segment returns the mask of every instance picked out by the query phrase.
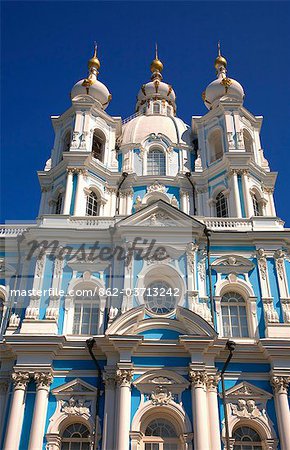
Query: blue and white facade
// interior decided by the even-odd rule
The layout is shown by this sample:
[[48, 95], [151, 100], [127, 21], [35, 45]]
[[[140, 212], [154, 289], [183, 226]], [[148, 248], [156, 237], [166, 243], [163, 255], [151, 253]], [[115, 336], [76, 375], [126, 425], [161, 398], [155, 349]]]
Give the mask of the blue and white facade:
[[[227, 62], [220, 52], [215, 62], [217, 77], [205, 90], [202, 97], [209, 111], [204, 116], [193, 116], [189, 126], [177, 117], [175, 91], [162, 77], [163, 66], [157, 55], [151, 65], [151, 80], [142, 86], [138, 95], [135, 114], [125, 121], [106, 112], [111, 96], [106, 86], [98, 80], [99, 62], [96, 52], [89, 62], [89, 76], [75, 84], [71, 92], [71, 107], [61, 115], [52, 117], [55, 139], [50, 159], [38, 174], [42, 193], [39, 215], [35, 223], [2, 226], [2, 273], [1, 287], [0, 449], [10, 450], [290, 450], [289, 384], [290, 380], [290, 264], [289, 255], [290, 233], [276, 213], [273, 196], [277, 174], [271, 171], [260, 143], [261, 116], [255, 116], [245, 108], [243, 87], [227, 75]], [[237, 343], [233, 357], [224, 375], [225, 389], [223, 398], [220, 375], [228, 354], [226, 344], [229, 339]]]

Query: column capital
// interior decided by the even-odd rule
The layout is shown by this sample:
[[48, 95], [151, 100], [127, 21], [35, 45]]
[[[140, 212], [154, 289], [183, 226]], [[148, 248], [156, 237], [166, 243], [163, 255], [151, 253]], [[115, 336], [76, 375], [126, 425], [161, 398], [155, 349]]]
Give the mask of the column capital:
[[131, 369], [117, 369], [116, 374], [116, 379], [117, 385], [121, 387], [124, 386], [130, 387], [133, 377], [133, 370]]
[[25, 390], [29, 381], [30, 377], [28, 372], [13, 372], [11, 376], [14, 386], [14, 390], [20, 389]]
[[207, 376], [206, 383], [206, 384], [208, 391], [215, 392], [217, 392], [218, 382], [219, 384], [220, 378], [220, 374], [210, 374]]
[[116, 370], [112, 368], [112, 369], [105, 368], [104, 372], [103, 373], [103, 381], [107, 389], [112, 389], [115, 387], [116, 383], [117, 376], [116, 375]]
[[205, 370], [194, 370], [190, 369], [189, 372], [189, 380], [190, 380], [193, 387], [204, 387], [206, 386], [207, 378], [207, 374]]
[[45, 372], [37, 372], [35, 373], [34, 374], [34, 379], [36, 383], [36, 386], [37, 390], [40, 389], [49, 389], [49, 387], [53, 380], [53, 376], [51, 373]]
[[288, 389], [290, 382], [290, 376], [279, 376], [273, 375], [271, 379], [271, 383], [274, 393], [281, 394], [286, 394], [288, 393]]

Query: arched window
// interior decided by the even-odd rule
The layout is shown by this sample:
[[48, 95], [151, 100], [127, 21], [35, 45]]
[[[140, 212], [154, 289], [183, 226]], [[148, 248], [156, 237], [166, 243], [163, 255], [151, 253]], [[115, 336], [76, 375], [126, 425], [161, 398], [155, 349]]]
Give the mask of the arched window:
[[62, 212], [63, 200], [63, 196], [60, 192], [57, 198], [55, 209], [55, 214], [61, 214]]
[[160, 114], [160, 104], [156, 102], [154, 103], [153, 104], [153, 114]]
[[176, 308], [176, 296], [174, 296], [174, 289], [167, 283], [163, 281], [155, 281], [147, 286], [144, 296], [145, 304], [147, 309], [152, 312], [158, 314], [168, 314]]
[[145, 431], [144, 444], [145, 442], [145, 450], [179, 450], [179, 439], [176, 432], [175, 428], [168, 420], [164, 419], [156, 419], [150, 422]]
[[71, 143], [71, 131], [67, 131], [64, 136], [63, 138], [63, 142], [62, 147], [63, 152], [69, 151]]
[[210, 161], [211, 163], [223, 157], [223, 151], [222, 136], [221, 132], [218, 128], [210, 134], [208, 140], [210, 155]]
[[94, 294], [94, 286], [88, 288], [86, 287], [81, 290], [81, 287], [77, 289], [77, 294], [74, 300], [74, 307], [73, 330], [73, 334], [82, 335], [94, 335], [98, 333], [99, 317], [99, 313], [100, 301], [98, 296]]
[[223, 192], [220, 192], [216, 197], [216, 216], [219, 217], [228, 217], [228, 207], [227, 200]]
[[165, 156], [163, 151], [158, 149], [153, 149], [149, 151], [147, 159], [147, 174], [150, 175], [166, 175], [166, 169]]
[[99, 130], [95, 130], [93, 134], [92, 151], [92, 156], [102, 162], [103, 162], [104, 154], [105, 141], [105, 137], [103, 133]]
[[244, 128], [243, 133], [244, 145], [246, 152], [251, 153], [252, 153], [253, 149], [253, 141], [251, 136], [249, 132], [245, 129]]
[[86, 215], [89, 216], [97, 216], [99, 215], [100, 207], [99, 201], [97, 196], [94, 192], [90, 192], [89, 196], [88, 194], [87, 196], [86, 211]]
[[242, 426], [237, 429], [233, 434], [234, 444], [234, 446], [233, 450], [261, 450], [262, 446], [261, 439], [259, 435], [256, 431], [249, 427]]
[[75, 423], [68, 426], [64, 431], [62, 435], [61, 444], [61, 450], [90, 450], [90, 446], [91, 442], [90, 433], [88, 429], [84, 424], [79, 423]]
[[262, 216], [262, 206], [260, 202], [259, 202], [257, 197], [256, 194], [252, 194], [252, 200], [253, 204], [254, 216]]
[[223, 324], [223, 337], [249, 337], [247, 318], [246, 304], [244, 299], [239, 293], [235, 292], [231, 292], [224, 294], [221, 300], [222, 326]]

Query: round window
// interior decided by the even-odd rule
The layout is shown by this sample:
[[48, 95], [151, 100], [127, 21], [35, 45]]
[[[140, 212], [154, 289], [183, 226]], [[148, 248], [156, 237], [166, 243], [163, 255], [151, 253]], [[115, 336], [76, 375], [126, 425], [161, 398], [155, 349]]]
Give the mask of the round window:
[[176, 300], [175, 291], [170, 285], [165, 282], [161, 281], [156, 281], [147, 286], [144, 296], [145, 305], [148, 310], [156, 314], [168, 314], [176, 308]]

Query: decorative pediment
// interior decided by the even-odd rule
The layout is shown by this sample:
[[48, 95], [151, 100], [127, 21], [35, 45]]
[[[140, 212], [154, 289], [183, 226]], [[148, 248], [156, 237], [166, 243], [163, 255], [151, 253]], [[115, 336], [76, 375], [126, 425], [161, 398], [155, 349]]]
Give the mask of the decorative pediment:
[[80, 395], [86, 395], [90, 394], [95, 396], [97, 392], [97, 388], [89, 384], [82, 380], [77, 378], [52, 390], [52, 394], [58, 396], [65, 396]]
[[272, 394], [247, 382], [243, 380], [243, 382], [231, 388], [226, 391], [226, 395], [227, 399], [236, 398], [241, 397], [245, 399], [252, 399], [267, 400], [271, 398]]
[[248, 259], [238, 255], [227, 255], [217, 259], [212, 263], [212, 267], [216, 272], [225, 274], [236, 273], [247, 273], [254, 268], [254, 264]]
[[181, 307], [177, 307], [176, 312], [176, 317], [172, 319], [160, 316], [147, 318], [146, 313], [145, 306], [139, 306], [139, 307], [131, 309], [117, 318], [115, 320], [106, 331], [106, 335], [142, 335], [142, 333], [149, 330], [160, 329], [176, 331], [181, 335], [193, 335], [207, 338], [216, 336], [216, 332], [209, 323], [204, 320], [201, 316], [187, 309]]
[[117, 228], [124, 227], [137, 226], [149, 228], [158, 227], [166, 228], [167, 227], [176, 227], [180, 229], [184, 228], [193, 229], [202, 234], [204, 229], [204, 225], [195, 219], [192, 218], [175, 207], [168, 203], [162, 200], [157, 200], [157, 201], [142, 209], [117, 223]]

